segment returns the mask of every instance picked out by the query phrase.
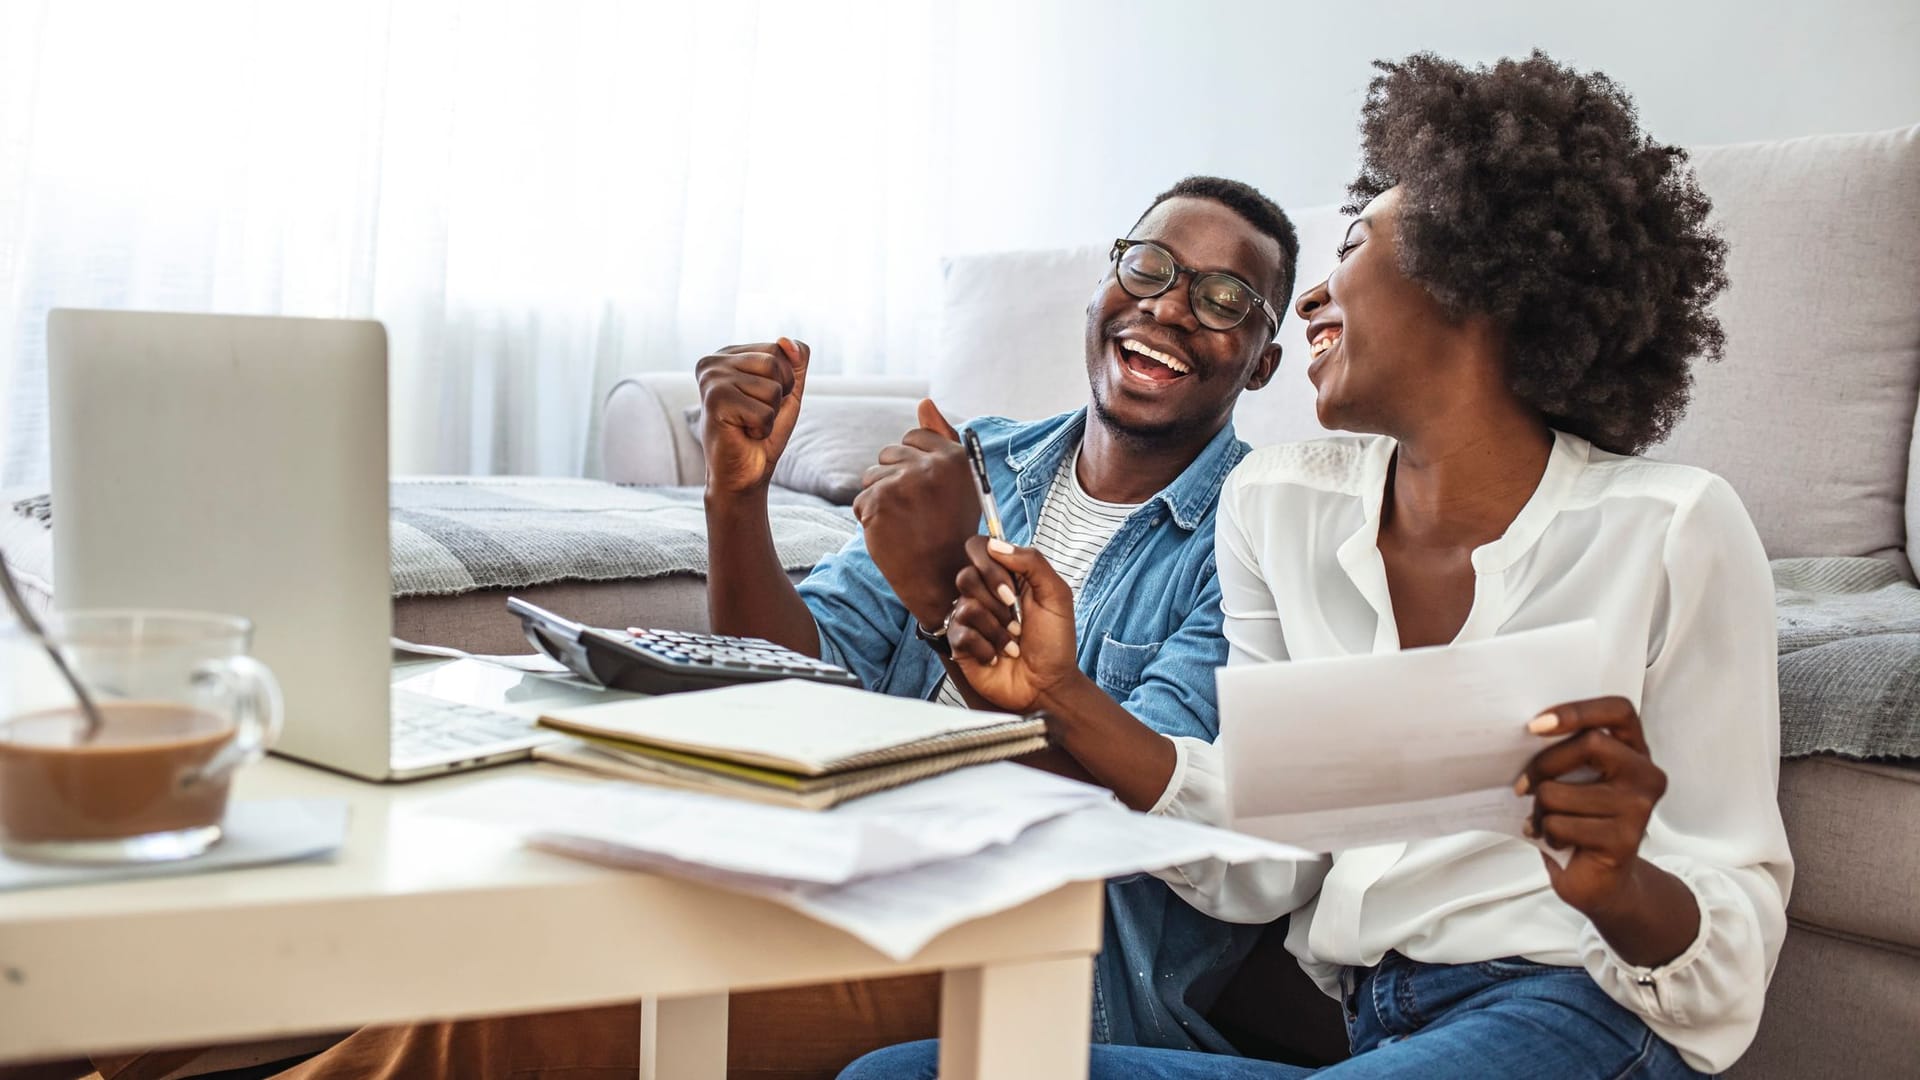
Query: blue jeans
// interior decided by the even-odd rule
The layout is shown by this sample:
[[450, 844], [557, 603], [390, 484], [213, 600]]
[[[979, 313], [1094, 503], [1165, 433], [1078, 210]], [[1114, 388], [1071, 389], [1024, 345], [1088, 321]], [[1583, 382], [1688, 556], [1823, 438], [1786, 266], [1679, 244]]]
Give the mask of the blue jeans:
[[[1289, 1080], [1309, 1076], [1355, 1080], [1386, 1077], [1432, 1080], [1523, 1077], [1551, 1080], [1661, 1080], [1700, 1077], [1635, 1015], [1608, 997], [1581, 968], [1547, 966], [1516, 959], [1457, 965], [1424, 964], [1390, 953], [1376, 969], [1348, 969], [1345, 1014], [1353, 1058], [1321, 1070], [1223, 1055], [1101, 1044], [1091, 1047], [1090, 1080]], [[936, 1080], [938, 1042], [926, 1041], [883, 1049], [859, 1059], [840, 1074], [840, 1080]]]

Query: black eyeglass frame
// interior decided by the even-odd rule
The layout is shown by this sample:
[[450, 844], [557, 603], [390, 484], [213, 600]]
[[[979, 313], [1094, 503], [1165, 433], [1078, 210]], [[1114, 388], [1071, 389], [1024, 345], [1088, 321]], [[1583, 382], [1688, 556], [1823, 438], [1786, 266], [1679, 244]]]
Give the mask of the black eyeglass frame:
[[[1204, 278], [1215, 277], [1229, 281], [1252, 297], [1259, 311], [1268, 321], [1272, 329], [1269, 339], [1278, 333], [1281, 321], [1273, 306], [1267, 299], [1236, 275], [1222, 271], [1205, 271], [1181, 264], [1168, 249], [1154, 241], [1139, 241], [1120, 238], [1115, 240], [1109, 255], [1117, 282], [1126, 293], [1138, 299], [1149, 299], [1165, 294], [1177, 285], [1182, 274], [1191, 275], [1188, 294], [1189, 306], [1197, 320], [1206, 325], [1195, 305], [1194, 289]], [[1127, 250], [1136, 247], [1148, 247], [1159, 251], [1173, 268], [1174, 272], [1171, 278], [1156, 291], [1143, 295], [1128, 287], [1125, 277], [1119, 272], [1118, 263]], [[1244, 312], [1237, 321], [1226, 327], [1206, 327], [1224, 332], [1237, 329], [1245, 320]]]

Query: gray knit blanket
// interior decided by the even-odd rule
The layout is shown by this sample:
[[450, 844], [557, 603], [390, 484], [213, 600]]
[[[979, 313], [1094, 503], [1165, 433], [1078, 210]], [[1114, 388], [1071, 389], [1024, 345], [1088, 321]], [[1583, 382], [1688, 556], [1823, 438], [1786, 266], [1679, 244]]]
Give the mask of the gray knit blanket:
[[[700, 488], [631, 487], [584, 479], [511, 477], [403, 478], [391, 483], [391, 538], [394, 597], [454, 595], [490, 588], [520, 588], [553, 582], [645, 579], [680, 573], [704, 574], [707, 568], [706, 522]], [[803, 571], [843, 545], [859, 529], [850, 511], [811, 496], [776, 488], [769, 503], [774, 546], [784, 568]], [[50, 528], [53, 508], [47, 495], [14, 502], [14, 513]]]
[[1920, 589], [1906, 582], [1892, 564], [1872, 558], [1808, 558], [1773, 562], [1779, 647], [1782, 757], [1796, 757], [1827, 752], [1862, 758], [1889, 757], [1920, 758]]

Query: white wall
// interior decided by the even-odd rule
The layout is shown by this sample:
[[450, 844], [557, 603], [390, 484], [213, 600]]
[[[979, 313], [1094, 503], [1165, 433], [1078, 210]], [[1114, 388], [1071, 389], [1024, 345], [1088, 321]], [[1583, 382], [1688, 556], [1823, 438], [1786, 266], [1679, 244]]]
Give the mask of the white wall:
[[1607, 0], [1603, 2], [1355, 0], [1315, 3], [1155, 2], [1151, 0], [994, 1], [952, 4], [951, 156], [941, 237], [945, 251], [1043, 247], [1101, 241], [1127, 228], [1152, 195], [1186, 173], [1213, 173], [1251, 182], [1288, 208], [1339, 201], [1353, 172], [1359, 110], [1372, 61], [1426, 48], [1462, 61], [1484, 61], [1541, 47], [1560, 61], [1610, 74], [1633, 95], [1654, 137], [1685, 145], [1772, 139], [1825, 132], [1869, 130], [1920, 122], [1920, 4], [1912, 0], [1828, 0], [1820, 4], [1759, 0]]

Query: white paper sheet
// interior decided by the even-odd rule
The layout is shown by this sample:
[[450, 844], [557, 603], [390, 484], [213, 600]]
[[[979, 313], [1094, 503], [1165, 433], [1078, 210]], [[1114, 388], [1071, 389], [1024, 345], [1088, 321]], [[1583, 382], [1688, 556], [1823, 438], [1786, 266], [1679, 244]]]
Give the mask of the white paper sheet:
[[1481, 829], [1519, 836], [1532, 802], [1510, 790], [1527, 762], [1550, 743], [1525, 728], [1544, 709], [1602, 694], [1598, 627], [1587, 620], [1458, 645], [1354, 657], [1235, 666], [1218, 671], [1222, 750], [1234, 829], [1323, 852]]
[[1236, 863], [1260, 859], [1302, 860], [1316, 857], [1301, 849], [1183, 821], [1130, 812], [1111, 802], [1083, 807], [1032, 826], [1014, 840], [974, 854], [837, 886], [776, 883], [646, 858], [575, 840], [541, 839], [536, 846], [610, 865], [670, 873], [767, 898], [848, 932], [896, 961], [908, 959], [941, 933], [969, 920], [1007, 910], [1070, 882], [1106, 879], [1214, 858]]
[[781, 883], [839, 884], [969, 854], [1012, 840], [1034, 824], [1087, 806], [1112, 803], [1106, 790], [1007, 762], [960, 770], [853, 801], [827, 811], [806, 811], [626, 782], [534, 777], [504, 778], [472, 786], [421, 806], [417, 812], [491, 823], [548, 846], [573, 846], [598, 852], [609, 862], [622, 857], [631, 865], [698, 867], [715, 873]]
[[457, 648], [408, 642], [394, 636], [389, 643], [394, 651], [415, 656], [459, 660], [473, 660], [530, 674], [563, 675], [569, 672], [565, 665], [541, 653], [497, 655], [470, 653]]

